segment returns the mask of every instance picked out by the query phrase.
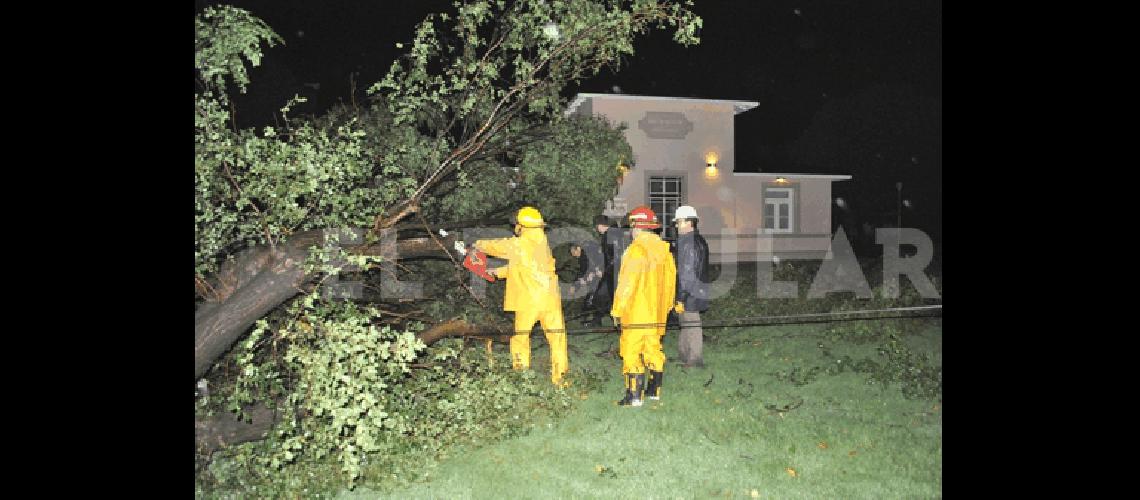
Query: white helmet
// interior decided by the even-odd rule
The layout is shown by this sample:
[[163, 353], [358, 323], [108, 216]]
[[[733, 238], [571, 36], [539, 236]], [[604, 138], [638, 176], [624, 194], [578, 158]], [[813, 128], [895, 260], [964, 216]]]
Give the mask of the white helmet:
[[683, 205], [676, 209], [674, 219], [699, 219], [696, 210], [692, 207], [687, 205]]

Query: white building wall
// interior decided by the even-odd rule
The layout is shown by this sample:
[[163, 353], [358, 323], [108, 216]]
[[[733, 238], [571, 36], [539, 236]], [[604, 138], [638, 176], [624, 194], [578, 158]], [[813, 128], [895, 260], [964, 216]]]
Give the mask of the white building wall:
[[[734, 119], [738, 105], [755, 103], [601, 94], [584, 99], [574, 112], [604, 116], [612, 123], [626, 125], [625, 135], [635, 154], [634, 168], [626, 175], [608, 215], [619, 216], [640, 205], [648, 205], [647, 177], [656, 173], [685, 176], [685, 202], [695, 208], [701, 216], [700, 229], [708, 241], [713, 262], [770, 258], [773, 254], [803, 255], [826, 252], [830, 241], [831, 215], [831, 183], [839, 178], [788, 175], [789, 184], [797, 188], [796, 234], [770, 236], [759, 233], [763, 223], [763, 192], [765, 186], [776, 186], [774, 174], [735, 174]], [[721, 249], [726, 232], [735, 243], [738, 256], [726, 256]], [[718, 176], [710, 178], [706, 175], [706, 157], [711, 154], [716, 155]]]

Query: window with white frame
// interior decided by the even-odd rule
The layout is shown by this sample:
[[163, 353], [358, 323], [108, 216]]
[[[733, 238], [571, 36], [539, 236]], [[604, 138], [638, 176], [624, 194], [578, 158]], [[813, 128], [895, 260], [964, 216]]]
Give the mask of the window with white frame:
[[676, 229], [672, 223], [676, 209], [684, 203], [684, 176], [650, 175], [648, 190], [649, 206], [657, 215], [663, 229], [661, 234], [664, 239], [672, 241], [676, 238]]
[[764, 193], [763, 224], [766, 233], [793, 233], [795, 226], [794, 213], [794, 189], [788, 188], [765, 188]]

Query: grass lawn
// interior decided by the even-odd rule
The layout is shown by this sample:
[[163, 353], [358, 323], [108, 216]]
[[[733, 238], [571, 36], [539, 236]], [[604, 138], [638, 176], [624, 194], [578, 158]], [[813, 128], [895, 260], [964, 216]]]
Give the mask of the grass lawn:
[[[339, 498], [854, 498], [941, 498], [942, 482], [942, 416], [940, 400], [906, 400], [898, 386], [869, 385], [867, 375], [846, 371], [836, 375], [824, 374], [804, 386], [781, 380], [776, 373], [798, 367], [805, 369], [836, 361], [825, 359], [819, 346], [823, 324], [706, 330], [704, 369], [684, 369], [677, 366], [676, 331], [670, 329], [665, 339], [667, 363], [661, 401], [634, 408], [615, 406], [623, 391], [619, 358], [597, 355], [617, 346], [617, 334], [576, 335], [570, 338], [571, 372], [580, 379], [603, 376], [601, 383], [583, 383], [570, 389], [581, 401], [560, 420], [535, 424], [525, 435], [481, 447], [457, 448], [408, 487], [381, 492], [362, 487], [340, 493]], [[922, 330], [905, 338], [908, 347], [941, 365], [941, 319], [929, 319]], [[831, 356], [874, 357], [874, 345], [829, 344]], [[544, 377], [549, 373], [549, 354], [540, 334], [534, 337], [533, 367]]]

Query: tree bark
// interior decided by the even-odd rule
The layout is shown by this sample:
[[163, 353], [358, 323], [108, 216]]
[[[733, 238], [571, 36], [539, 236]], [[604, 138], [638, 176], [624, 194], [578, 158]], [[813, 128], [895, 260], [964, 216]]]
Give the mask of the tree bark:
[[243, 409], [250, 417], [250, 423], [243, 422], [235, 415], [227, 411], [221, 412], [211, 417], [195, 420], [196, 451], [208, 457], [212, 453], [221, 448], [241, 443], [263, 439], [271, 429], [276, 419], [276, 411], [265, 404], [250, 405]]
[[[195, 313], [195, 380], [201, 378], [218, 359], [258, 320], [289, 299], [304, 291], [302, 287], [316, 276], [303, 272], [303, 264], [311, 246], [324, 244], [322, 231], [308, 231], [293, 235], [286, 243], [277, 247], [275, 251], [260, 247], [243, 252], [220, 271], [218, 276], [210, 282], [217, 292], [213, 299], [199, 306]], [[388, 260], [431, 257], [446, 258], [455, 239], [454, 235], [439, 239], [444, 249], [431, 238], [415, 238], [398, 240], [392, 236], [374, 244], [344, 245], [349, 252], [360, 255], [376, 255]]]
[[436, 325], [418, 334], [417, 337], [423, 341], [426, 345], [431, 345], [439, 340], [448, 337], [474, 337], [491, 338], [503, 342], [508, 342], [510, 338], [509, 334], [496, 329], [474, 325], [462, 320], [453, 320]]

